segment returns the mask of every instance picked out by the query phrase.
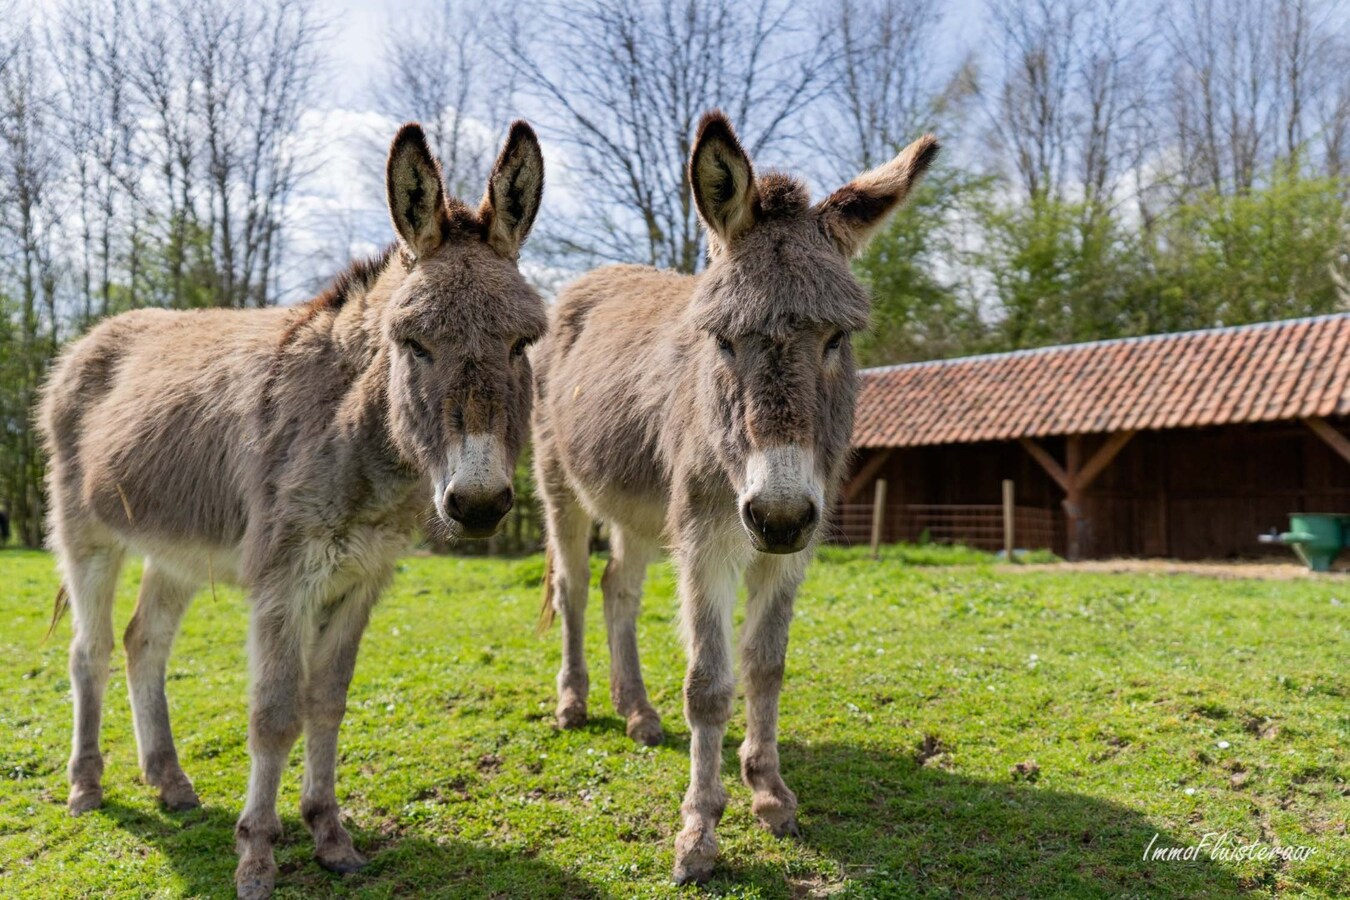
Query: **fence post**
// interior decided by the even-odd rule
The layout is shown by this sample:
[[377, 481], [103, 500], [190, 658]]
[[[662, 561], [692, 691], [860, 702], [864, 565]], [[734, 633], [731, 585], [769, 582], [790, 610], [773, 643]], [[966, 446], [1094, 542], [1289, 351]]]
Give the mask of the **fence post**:
[[1006, 559], [1010, 562], [1015, 562], [1014, 554], [1015, 542], [1015, 523], [1014, 482], [1010, 479], [1004, 479], [1002, 483], [1003, 513], [1004, 546]]
[[873, 559], [879, 559], [879, 548], [882, 538], [887, 483], [885, 479], [877, 479], [875, 486], [871, 539], [871, 552]]

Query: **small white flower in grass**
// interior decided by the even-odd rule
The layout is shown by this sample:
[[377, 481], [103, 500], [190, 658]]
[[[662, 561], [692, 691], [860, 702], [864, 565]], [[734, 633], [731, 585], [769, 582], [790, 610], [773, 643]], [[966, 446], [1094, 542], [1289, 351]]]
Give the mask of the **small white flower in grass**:
[[392, 636], [396, 637], [400, 636], [400, 630], [397, 626], [393, 626], [391, 629]]
[[1184, 790], [1184, 792], [1187, 796], [1191, 796], [1196, 793], [1196, 789], [1193, 787], [1189, 787]]
[[1036, 663], [1039, 659], [1038, 655], [1034, 653], [1029, 655], [1028, 660], [1031, 663]]
[[394, 703], [390, 703], [385, 706], [386, 711], [391, 712], [395, 710], [396, 706]]
[[1217, 747], [1220, 749], [1227, 749], [1232, 745], [1226, 740], [1221, 740], [1217, 742]]

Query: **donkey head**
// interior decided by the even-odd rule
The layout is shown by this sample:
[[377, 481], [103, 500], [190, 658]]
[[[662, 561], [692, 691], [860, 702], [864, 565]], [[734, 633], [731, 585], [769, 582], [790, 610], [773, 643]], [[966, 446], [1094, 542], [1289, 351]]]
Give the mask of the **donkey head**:
[[386, 304], [382, 328], [389, 359], [389, 417], [393, 441], [402, 456], [430, 476], [437, 513], [453, 534], [478, 537], [491, 534], [513, 503], [512, 481], [516, 460], [526, 435], [530, 411], [532, 374], [526, 350], [547, 328], [544, 304], [518, 271], [517, 256], [536, 216], [543, 188], [543, 162], [537, 138], [527, 123], [515, 122], [495, 164], [483, 200], [476, 210], [447, 195], [439, 167], [418, 124], [405, 125], [393, 141], [387, 164], [388, 203], [408, 272]]
[[867, 323], [871, 299], [850, 271], [849, 260], [902, 202], [939, 151], [933, 136], [920, 138], [889, 163], [863, 174], [814, 207], [803, 184], [778, 172], [757, 176], [726, 118], [716, 111], [703, 117], [691, 156], [690, 180], [699, 213], [709, 233], [709, 264], [691, 306], [691, 323], [703, 376], [700, 397], [718, 459], [738, 497], [740, 519], [756, 549], [774, 553], [794, 553], [807, 546], [842, 473], [852, 429], [857, 377], [849, 336]]

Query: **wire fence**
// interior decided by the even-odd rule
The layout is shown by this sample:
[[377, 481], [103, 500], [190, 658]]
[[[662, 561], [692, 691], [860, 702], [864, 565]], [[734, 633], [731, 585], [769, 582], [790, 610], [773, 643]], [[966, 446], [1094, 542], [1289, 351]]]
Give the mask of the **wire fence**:
[[[1003, 506], [996, 504], [895, 504], [886, 506], [881, 537], [884, 543], [929, 541], [936, 543], [961, 544], [983, 550], [996, 551], [1004, 548]], [[1056, 516], [1053, 510], [1036, 507], [1017, 506], [1014, 510], [1014, 543], [1020, 549], [1053, 549], [1056, 544]], [[874, 508], [872, 503], [844, 503], [836, 507], [831, 541], [844, 544], [867, 544], [871, 538]]]

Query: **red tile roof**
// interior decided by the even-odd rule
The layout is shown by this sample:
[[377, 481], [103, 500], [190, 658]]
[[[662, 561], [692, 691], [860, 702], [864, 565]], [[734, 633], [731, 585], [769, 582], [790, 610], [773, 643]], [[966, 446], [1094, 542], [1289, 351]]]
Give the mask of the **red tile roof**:
[[1350, 314], [1098, 342], [863, 370], [853, 445], [864, 448], [930, 445], [1138, 429], [1162, 429], [1350, 414]]

